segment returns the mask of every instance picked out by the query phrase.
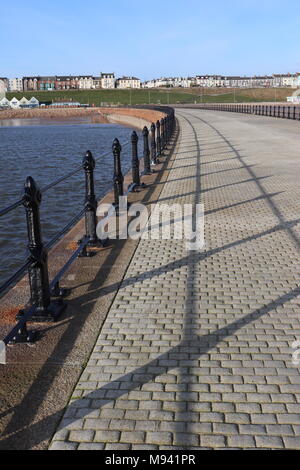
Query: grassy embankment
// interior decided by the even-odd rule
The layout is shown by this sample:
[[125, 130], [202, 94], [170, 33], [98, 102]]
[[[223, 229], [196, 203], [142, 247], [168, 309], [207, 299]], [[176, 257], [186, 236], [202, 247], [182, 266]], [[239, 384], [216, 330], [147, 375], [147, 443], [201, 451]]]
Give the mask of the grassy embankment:
[[101, 105], [114, 104], [126, 105], [155, 104], [202, 103], [230, 103], [235, 102], [239, 103], [244, 102], [264, 102], [286, 101], [286, 97], [292, 95], [293, 89], [289, 88], [267, 89], [234, 89], [214, 88], [208, 89], [194, 88], [184, 89], [179, 88], [175, 89], [155, 89], [147, 90], [143, 89], [123, 90], [72, 90], [45, 92], [33, 92], [7, 93], [7, 98], [10, 99], [15, 96], [18, 100], [23, 96], [29, 98], [34, 96], [40, 101], [77, 101], [83, 104], [88, 104], [97, 106]]

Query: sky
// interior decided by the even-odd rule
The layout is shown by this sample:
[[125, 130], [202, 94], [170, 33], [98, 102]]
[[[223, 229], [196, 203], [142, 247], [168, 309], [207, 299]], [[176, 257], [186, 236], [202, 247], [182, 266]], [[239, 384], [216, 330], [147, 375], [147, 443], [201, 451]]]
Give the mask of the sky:
[[117, 77], [124, 75], [136, 76], [142, 80], [166, 76], [191, 76], [199, 74], [256, 75], [300, 71], [299, 35], [300, 27], [300, 0], [212, 0], [172, 0], [153, 0], [149, 1], [133, 0], [52, 0], [48, 2], [16, 0], [9, 2], [2, 0], [0, 8], [0, 75], [9, 78], [30, 75], [97, 75], [101, 72], [115, 72]]

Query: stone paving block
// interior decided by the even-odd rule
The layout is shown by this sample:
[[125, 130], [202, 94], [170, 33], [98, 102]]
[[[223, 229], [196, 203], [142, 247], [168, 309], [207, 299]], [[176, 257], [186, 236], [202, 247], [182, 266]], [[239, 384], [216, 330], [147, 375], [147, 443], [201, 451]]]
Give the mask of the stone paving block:
[[105, 444], [105, 450], [121, 450], [123, 451], [130, 450], [130, 444], [118, 443], [109, 443]]
[[200, 436], [201, 447], [203, 446], [209, 448], [222, 448], [226, 447], [226, 445], [225, 436], [204, 435], [203, 435]]
[[292, 413], [286, 414], [288, 413], [281, 413], [277, 415], [277, 419], [279, 424], [300, 424], [300, 415], [298, 414]]
[[53, 441], [50, 446], [49, 449], [50, 450], [76, 450], [78, 447], [78, 442], [58, 441]]
[[189, 449], [190, 447], [191, 446], [199, 446], [199, 437], [197, 434], [193, 434], [190, 432], [186, 433], [182, 433], [177, 431], [174, 435], [174, 440], [173, 442], [175, 446], [188, 446]]
[[284, 443], [281, 437], [277, 436], [256, 436], [255, 438], [256, 442], [256, 446], [259, 448], [274, 449], [280, 449], [284, 448]]
[[77, 450], [93, 450], [95, 451], [100, 450], [104, 450], [105, 448], [105, 444], [97, 443], [87, 443], [83, 442], [85, 443], [79, 443]]
[[139, 444], [145, 442], [145, 432], [139, 431], [123, 431], [121, 434], [121, 442], [132, 443]]
[[94, 441], [96, 442], [100, 442], [104, 443], [109, 442], [118, 442], [120, 437], [120, 432], [118, 431], [110, 431], [104, 430], [106, 431], [98, 430], [95, 432]]
[[95, 431], [93, 430], [82, 430], [78, 431], [71, 431], [69, 435], [69, 439], [70, 441], [79, 442], [92, 442], [95, 434]]
[[294, 449], [299, 450], [300, 448], [300, 436], [289, 437], [285, 437], [284, 435], [283, 439], [285, 446], [288, 449]]
[[172, 444], [172, 433], [168, 432], [147, 432], [146, 435], [146, 443], [148, 444], [167, 445]]
[[255, 440], [253, 436], [241, 435], [235, 434], [237, 435], [232, 435], [228, 436], [228, 445], [231, 449], [231, 447], [236, 448], [254, 448], [256, 447]]
[[239, 430], [237, 425], [236, 424], [228, 423], [214, 423], [213, 426], [213, 433], [216, 434], [227, 435], [238, 434]]
[[252, 424], [276, 424], [277, 420], [276, 419], [276, 415], [274, 414], [252, 414], [251, 416], [251, 420]]

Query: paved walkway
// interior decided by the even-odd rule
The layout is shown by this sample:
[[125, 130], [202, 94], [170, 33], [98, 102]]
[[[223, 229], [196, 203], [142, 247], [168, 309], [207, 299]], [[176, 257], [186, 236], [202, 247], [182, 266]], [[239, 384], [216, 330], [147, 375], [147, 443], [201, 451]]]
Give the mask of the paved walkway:
[[158, 202], [169, 204], [202, 202], [205, 206], [205, 250], [201, 252], [187, 252], [184, 240], [143, 240], [139, 244], [120, 289], [117, 294], [86, 368], [75, 390], [60, 427], [49, 448], [56, 449], [154, 449], [243, 448], [300, 448], [300, 368], [292, 363], [292, 342], [300, 338], [299, 281], [300, 150], [299, 123], [260, 117], [207, 111], [177, 109], [180, 131], [173, 164]]

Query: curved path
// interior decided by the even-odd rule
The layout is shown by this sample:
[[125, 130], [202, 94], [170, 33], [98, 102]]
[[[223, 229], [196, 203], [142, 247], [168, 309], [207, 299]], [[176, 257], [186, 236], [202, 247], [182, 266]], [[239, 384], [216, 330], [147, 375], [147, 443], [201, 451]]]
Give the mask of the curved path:
[[205, 250], [187, 252], [185, 240], [141, 240], [106, 320], [89, 361], [75, 390], [59, 429], [53, 439], [50, 449], [143, 449], [254, 448], [300, 448], [300, 381], [299, 366], [292, 363], [293, 342], [300, 339], [299, 277], [300, 203], [300, 124], [296, 122], [238, 114], [186, 109], [178, 109], [176, 113], [181, 129], [169, 174], [158, 201], [165, 204], [203, 203], [205, 210]]

